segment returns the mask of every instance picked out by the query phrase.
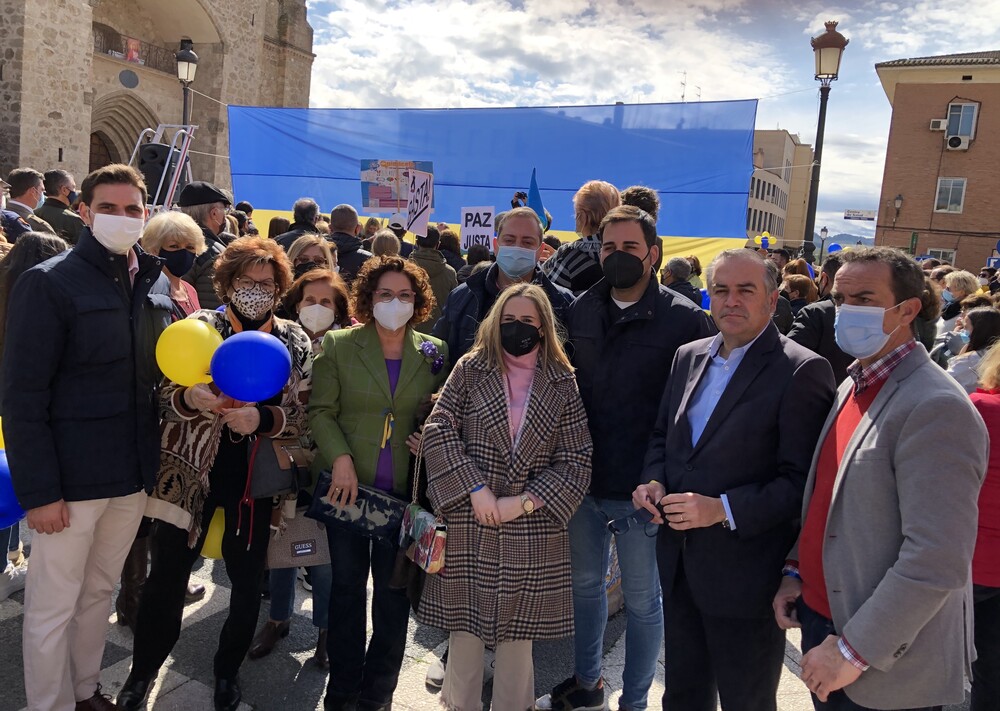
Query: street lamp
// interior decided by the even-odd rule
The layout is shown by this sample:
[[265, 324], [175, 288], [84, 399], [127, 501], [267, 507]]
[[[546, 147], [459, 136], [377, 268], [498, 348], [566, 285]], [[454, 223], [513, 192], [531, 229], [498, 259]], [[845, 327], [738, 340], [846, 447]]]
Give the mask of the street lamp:
[[822, 264], [825, 254], [825, 242], [829, 234], [828, 228], [825, 225], [820, 231], [821, 242], [819, 263]]
[[192, 50], [193, 42], [189, 39], [182, 39], [180, 43], [180, 49], [175, 55], [177, 66], [177, 76], [183, 88], [183, 100], [182, 121], [185, 126], [190, 125], [190, 111], [191, 107], [190, 94], [190, 85], [195, 78], [198, 60], [198, 55]]
[[900, 212], [903, 201], [903, 196], [898, 193], [894, 200], [895, 214], [893, 218], [893, 228], [895, 228]]
[[820, 93], [821, 97], [812, 171], [811, 183], [804, 238], [804, 242], [813, 242], [814, 234], [819, 182], [827, 103], [832, 82], [838, 78], [839, 68], [842, 55], [849, 41], [836, 30], [838, 21], [826, 21], [826, 32], [810, 40], [814, 51], [816, 70], [814, 78], [821, 82]]

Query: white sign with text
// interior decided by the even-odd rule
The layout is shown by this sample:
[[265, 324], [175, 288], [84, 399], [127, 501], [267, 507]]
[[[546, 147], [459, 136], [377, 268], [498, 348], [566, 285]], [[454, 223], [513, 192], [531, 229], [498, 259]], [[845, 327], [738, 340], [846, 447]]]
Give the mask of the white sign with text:
[[411, 170], [409, 176], [409, 197], [407, 205], [407, 222], [406, 227], [407, 231], [422, 237], [426, 237], [433, 196], [433, 175], [427, 172]]
[[493, 222], [495, 215], [495, 208], [491, 206], [479, 206], [475, 207], [462, 207], [461, 212], [461, 249], [466, 252], [472, 244], [483, 244], [492, 252], [492, 242], [494, 235]]

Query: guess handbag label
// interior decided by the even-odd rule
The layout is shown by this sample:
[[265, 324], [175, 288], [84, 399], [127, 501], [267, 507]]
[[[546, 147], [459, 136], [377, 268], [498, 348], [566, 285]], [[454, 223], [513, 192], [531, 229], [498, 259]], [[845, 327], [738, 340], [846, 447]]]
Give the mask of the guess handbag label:
[[315, 539], [309, 539], [296, 541], [291, 543], [291, 556], [295, 558], [314, 555], [316, 552], [316, 544]]

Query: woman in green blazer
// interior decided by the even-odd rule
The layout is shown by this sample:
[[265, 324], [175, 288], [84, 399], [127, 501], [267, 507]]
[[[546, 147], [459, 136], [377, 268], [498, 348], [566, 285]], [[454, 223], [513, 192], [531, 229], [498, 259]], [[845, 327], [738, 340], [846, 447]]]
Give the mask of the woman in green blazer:
[[[364, 326], [327, 333], [314, 365], [309, 417], [318, 452], [315, 468], [332, 470], [333, 481], [327, 497], [337, 507], [354, 504], [360, 483], [409, 499], [409, 449], [406, 441], [416, 432], [416, 407], [442, 385], [447, 373], [447, 347], [441, 340], [415, 332], [412, 327], [427, 318], [435, 302], [426, 273], [412, 262], [391, 256], [368, 259], [353, 282], [353, 314]], [[347, 531], [330, 527], [327, 531], [333, 568], [328, 644], [331, 671], [324, 709], [356, 708], [360, 711], [383, 709], [391, 703], [404, 653], [409, 607], [405, 592], [388, 586], [396, 556], [396, 548]], [[374, 633], [366, 651], [366, 586], [370, 572], [374, 584], [373, 607]]]

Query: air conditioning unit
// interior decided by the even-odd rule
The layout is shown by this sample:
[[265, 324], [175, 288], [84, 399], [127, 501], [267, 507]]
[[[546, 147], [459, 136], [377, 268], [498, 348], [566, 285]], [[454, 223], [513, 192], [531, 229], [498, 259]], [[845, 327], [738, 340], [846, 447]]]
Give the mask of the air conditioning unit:
[[930, 130], [935, 131], [944, 131], [947, 127], [948, 119], [934, 119], [930, 121]]
[[966, 136], [949, 136], [946, 141], [946, 147], [948, 150], [959, 151], [965, 151], [969, 149], [970, 142], [970, 138]]

